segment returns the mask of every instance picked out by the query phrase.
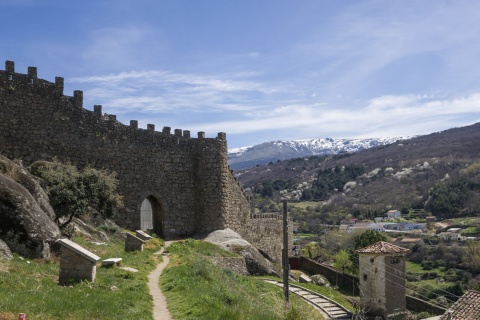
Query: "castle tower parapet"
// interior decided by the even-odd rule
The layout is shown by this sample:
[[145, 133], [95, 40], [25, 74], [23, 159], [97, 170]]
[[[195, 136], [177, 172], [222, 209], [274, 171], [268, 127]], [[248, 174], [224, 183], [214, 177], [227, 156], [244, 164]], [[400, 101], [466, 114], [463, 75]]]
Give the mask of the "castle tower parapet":
[[102, 114], [102, 105], [94, 105], [94, 114], [99, 118], [101, 118]]
[[79, 108], [82, 108], [83, 106], [83, 91], [79, 90], [75, 90], [74, 93], [74, 98], [73, 96], [75, 106]]
[[217, 135], [217, 137], [218, 139], [226, 141], [226, 133], [222, 132], [219, 132]]
[[37, 78], [37, 68], [35, 67], [28, 67], [28, 77], [31, 81], [32, 80]]
[[64, 78], [62, 77], [55, 77], [55, 89], [58, 94], [63, 95], [64, 89]]
[[8, 75], [13, 75], [15, 72], [15, 68], [14, 61], [8, 61], [8, 59], [5, 63], [5, 70]]

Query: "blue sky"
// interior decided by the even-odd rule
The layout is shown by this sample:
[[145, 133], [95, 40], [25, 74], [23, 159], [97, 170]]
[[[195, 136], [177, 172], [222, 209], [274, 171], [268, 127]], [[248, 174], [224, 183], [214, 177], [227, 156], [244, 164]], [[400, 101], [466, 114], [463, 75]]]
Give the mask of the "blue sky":
[[444, 0], [384, 0], [380, 1], [266, 0], [82, 0], [0, 0], [0, 60], [14, 60], [17, 73], [27, 73], [27, 66], [37, 66], [39, 77], [53, 82], [56, 75], [65, 77], [65, 94], [73, 96], [73, 90], [84, 90], [84, 107], [92, 111], [95, 104], [102, 104], [104, 113], [113, 114], [126, 125], [134, 118], [143, 129], [150, 122], [160, 131], [164, 126], [191, 131], [195, 138], [198, 131], [205, 131], [207, 137], [215, 137], [218, 132], [226, 132], [229, 148], [247, 146], [278, 139], [287, 140], [328, 137], [339, 138], [365, 138], [424, 134], [480, 122], [480, 1]]

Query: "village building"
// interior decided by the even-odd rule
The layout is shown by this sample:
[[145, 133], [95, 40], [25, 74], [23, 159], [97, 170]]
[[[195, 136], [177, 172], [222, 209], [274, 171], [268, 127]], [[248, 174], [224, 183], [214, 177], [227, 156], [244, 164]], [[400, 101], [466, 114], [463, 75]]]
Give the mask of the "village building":
[[340, 222], [341, 225], [351, 225], [356, 224], [359, 220], [356, 218], [351, 218], [347, 219], [342, 219]]
[[396, 219], [401, 217], [401, 212], [398, 210], [389, 210], [387, 213], [387, 218], [390, 219]]
[[366, 229], [369, 230], [371, 230], [379, 232], [385, 232], [385, 231], [384, 227], [380, 225], [375, 223], [372, 223], [368, 225]]
[[360, 303], [361, 308], [366, 311], [368, 315], [381, 317], [385, 320], [388, 316], [405, 314], [406, 308], [406, 301], [405, 274], [406, 266], [405, 255], [410, 250], [385, 242], [381, 241], [356, 251], [359, 255], [359, 286], [361, 294]]
[[409, 238], [405, 237], [407, 238], [398, 238], [392, 241], [395, 243], [395, 244], [405, 248], [410, 248], [414, 246], [415, 245], [420, 245], [424, 244], [424, 240], [421, 238]]
[[480, 319], [480, 307], [479, 309], [480, 301], [480, 292], [472, 290], [469, 290], [453, 304], [445, 314], [440, 317], [440, 320], [476, 320]]
[[448, 232], [442, 232], [437, 236], [441, 237], [439, 238], [445, 241], [459, 241], [463, 240], [463, 238], [460, 233], [452, 232], [446, 231]]

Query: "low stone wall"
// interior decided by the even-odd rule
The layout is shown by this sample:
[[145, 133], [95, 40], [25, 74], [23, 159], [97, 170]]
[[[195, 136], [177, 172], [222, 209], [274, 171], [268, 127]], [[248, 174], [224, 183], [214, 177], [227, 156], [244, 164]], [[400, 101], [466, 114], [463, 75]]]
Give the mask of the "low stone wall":
[[320, 274], [324, 276], [332, 285], [336, 285], [339, 287], [350, 290], [354, 290], [354, 294], [358, 294], [358, 285], [359, 281], [358, 277], [353, 276], [339, 272], [333, 268], [327, 266], [316, 262], [310, 259], [303, 257], [299, 257], [299, 268], [311, 274]]
[[[242, 237], [256, 247], [262, 254], [266, 255], [276, 263], [281, 263], [282, 259], [283, 237], [283, 220], [274, 218], [268, 219], [249, 219], [242, 229], [239, 233]], [[292, 254], [293, 242], [293, 225], [290, 220], [288, 230], [289, 236], [289, 253]]]
[[432, 315], [439, 316], [437, 315], [442, 315], [448, 310], [446, 309], [438, 306], [412, 296], [407, 295], [406, 298], [406, 309], [415, 312], [420, 312], [425, 311]]

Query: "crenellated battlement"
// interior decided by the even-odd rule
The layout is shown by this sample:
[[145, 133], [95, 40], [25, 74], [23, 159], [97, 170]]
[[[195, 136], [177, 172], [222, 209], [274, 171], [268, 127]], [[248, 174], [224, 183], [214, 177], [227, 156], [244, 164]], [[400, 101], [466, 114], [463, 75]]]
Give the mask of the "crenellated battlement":
[[[69, 101], [75, 107], [92, 113], [92, 111], [83, 108], [83, 91], [79, 90], [75, 90], [72, 96], [64, 95], [64, 77], [55, 77], [54, 83], [38, 78], [36, 67], [28, 67], [27, 74], [24, 74], [15, 72], [15, 62], [6, 60], [5, 65], [5, 70], [0, 70], [0, 83], [1, 87], [8, 91], [12, 92], [20, 90], [36, 94], [49, 95], [65, 101]], [[148, 124], [146, 129], [138, 128], [138, 120], [130, 120], [130, 125], [124, 125], [117, 120], [116, 115], [102, 113], [102, 105], [94, 105], [93, 108], [93, 116], [102, 121], [113, 123], [118, 126], [125, 126], [126, 128], [153, 133], [159, 138], [172, 135], [171, 136], [177, 138], [192, 139], [189, 130], [176, 129], [171, 133], [171, 127], [164, 127], [161, 132], [155, 130], [155, 124]], [[226, 134], [222, 132], [218, 132], [216, 139], [226, 141]], [[205, 132], [197, 132], [197, 139], [205, 139]]]
[[4, 70], [0, 70], [0, 153], [12, 159], [21, 159], [26, 166], [38, 160], [51, 160], [55, 158], [81, 167], [90, 166], [115, 172], [119, 182], [118, 189], [124, 200], [124, 207], [115, 219], [120, 226], [134, 230], [141, 229], [144, 212], [141, 208], [147, 201], [151, 206], [150, 219], [155, 233], [165, 238], [178, 238], [225, 228], [233, 229], [273, 257], [281, 258], [281, 243], [277, 239], [281, 233], [281, 220], [250, 217], [250, 198], [245, 192], [229, 166], [226, 134], [220, 131], [215, 138], [206, 138], [204, 131], [197, 132], [197, 138], [192, 138], [189, 130], [173, 129], [165, 125], [159, 132], [153, 124], [147, 124], [146, 129], [139, 128], [138, 120], [130, 120], [128, 126], [119, 122], [116, 115], [103, 113], [102, 105], [94, 105], [92, 111], [85, 109], [83, 91], [75, 90], [72, 96], [64, 95], [64, 78], [56, 77], [54, 83], [38, 78], [37, 67], [28, 67], [27, 74], [16, 73], [14, 61], [6, 61]]

